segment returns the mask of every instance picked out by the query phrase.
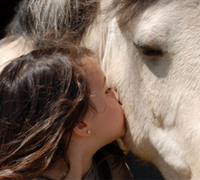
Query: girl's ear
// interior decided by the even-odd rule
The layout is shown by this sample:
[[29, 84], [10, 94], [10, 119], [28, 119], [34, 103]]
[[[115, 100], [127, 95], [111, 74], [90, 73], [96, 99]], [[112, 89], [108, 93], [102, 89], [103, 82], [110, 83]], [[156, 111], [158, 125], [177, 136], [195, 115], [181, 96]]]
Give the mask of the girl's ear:
[[90, 131], [89, 126], [86, 121], [82, 120], [84, 121], [80, 121], [76, 126], [73, 131], [74, 131], [75, 134], [79, 136], [89, 136], [91, 132]]

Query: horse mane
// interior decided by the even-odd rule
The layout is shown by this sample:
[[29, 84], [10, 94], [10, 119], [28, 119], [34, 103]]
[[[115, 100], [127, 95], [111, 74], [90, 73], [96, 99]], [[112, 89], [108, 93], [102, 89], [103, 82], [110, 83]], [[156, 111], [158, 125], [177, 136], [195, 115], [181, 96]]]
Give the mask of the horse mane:
[[119, 23], [120, 25], [124, 25], [131, 20], [136, 17], [147, 8], [157, 2], [159, 0], [113, 0], [113, 1], [109, 7], [107, 11], [115, 10], [115, 15], [119, 15], [120, 19]]
[[[97, 16], [100, 2], [99, 0], [37, 0], [22, 0], [16, 8], [16, 13], [13, 19], [7, 27], [6, 30], [6, 35], [7, 39], [16, 39], [21, 36], [25, 37], [27, 39], [31, 40], [36, 48], [49, 46], [49, 40], [53, 40], [53, 43], [62, 41], [75, 42], [80, 42], [83, 34], [85, 30], [94, 20]], [[141, 12], [154, 3], [159, 0], [113, 0], [112, 2], [105, 12], [108, 14], [112, 11], [115, 11], [115, 15], [119, 15], [121, 21], [118, 22], [122, 25], [125, 24], [133, 18], [137, 16]]]
[[85, 30], [92, 22], [96, 16], [97, 12], [98, 4], [99, 4], [97, 0], [22, 0], [16, 8], [16, 14], [13, 19], [7, 27], [6, 30], [6, 37], [10, 37], [14, 36], [16, 38], [23, 36], [33, 41], [35, 46], [43, 46], [49, 43], [42, 43], [47, 39], [51, 39], [55, 41], [59, 41], [63, 37], [72, 40], [72, 39], [76, 40], [80, 40], [82, 35]]

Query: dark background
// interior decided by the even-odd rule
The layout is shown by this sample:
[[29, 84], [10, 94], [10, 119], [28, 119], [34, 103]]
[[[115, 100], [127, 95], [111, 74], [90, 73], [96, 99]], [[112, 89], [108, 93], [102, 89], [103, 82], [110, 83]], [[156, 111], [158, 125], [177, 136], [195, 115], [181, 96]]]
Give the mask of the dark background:
[[[133, 154], [129, 152], [128, 154], [129, 160], [127, 158], [126, 162], [128, 163], [132, 173], [135, 180], [159, 180], [163, 179], [163, 178], [156, 168], [151, 164], [146, 163], [142, 161], [137, 157], [133, 155]], [[15, 12], [14, 10], [20, 0], [0, 0], [0, 39], [2, 39], [5, 35], [4, 29], [5, 29], [7, 24], [10, 22], [13, 17]]]
[[14, 7], [18, 4], [19, 0], [0, 0], [0, 38], [3, 38], [5, 34], [4, 31], [4, 30], [6, 26], [10, 21], [12, 18], [14, 14]]

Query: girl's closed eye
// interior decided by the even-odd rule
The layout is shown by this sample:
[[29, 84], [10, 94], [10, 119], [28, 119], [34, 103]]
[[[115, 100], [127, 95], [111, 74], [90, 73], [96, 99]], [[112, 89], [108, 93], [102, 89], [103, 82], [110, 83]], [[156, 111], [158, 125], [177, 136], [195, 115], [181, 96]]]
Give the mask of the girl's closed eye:
[[105, 93], [106, 94], [110, 93], [110, 92], [112, 89], [113, 88], [108, 88]]

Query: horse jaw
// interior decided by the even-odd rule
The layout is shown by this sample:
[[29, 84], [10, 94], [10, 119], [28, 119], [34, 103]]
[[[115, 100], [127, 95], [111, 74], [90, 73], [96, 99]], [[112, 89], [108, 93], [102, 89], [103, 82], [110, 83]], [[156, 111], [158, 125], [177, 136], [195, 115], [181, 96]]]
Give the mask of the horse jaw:
[[[125, 144], [138, 156], [145, 160], [150, 161], [156, 165], [166, 179], [179, 180], [198, 179], [200, 176], [200, 142], [200, 123], [199, 119], [200, 115], [200, 98], [199, 94], [200, 90], [199, 69], [200, 65], [199, 56], [200, 39], [198, 27], [200, 27], [200, 20], [196, 17], [200, 17], [200, 13], [197, 1], [182, 1], [162, 0], [146, 10], [138, 18], [131, 21], [124, 27], [120, 28], [116, 19], [110, 20], [106, 27], [106, 34], [98, 34], [99, 30], [102, 26], [95, 25], [96, 30], [92, 29], [94, 35], [100, 39], [103, 37], [104, 43], [97, 39], [97, 44], [90, 45], [92, 38], [88, 33], [85, 44], [96, 51], [102, 68], [106, 73], [107, 78], [110, 85], [117, 88], [120, 94], [121, 100], [125, 110], [128, 131], [124, 139]], [[144, 45], [150, 45], [156, 48], [159, 47], [165, 53], [161, 58], [147, 59], [135, 46], [136, 43]], [[98, 45], [103, 46], [103, 53], [99, 57]]]

